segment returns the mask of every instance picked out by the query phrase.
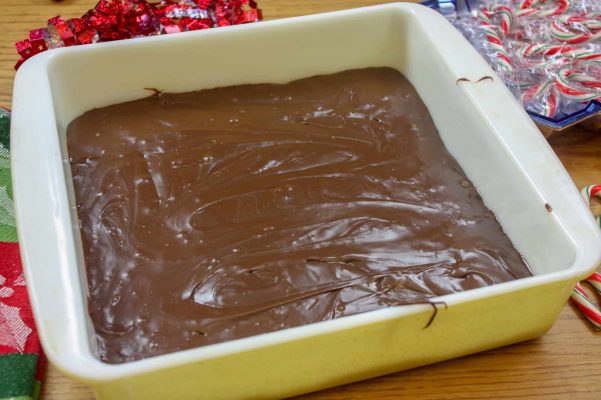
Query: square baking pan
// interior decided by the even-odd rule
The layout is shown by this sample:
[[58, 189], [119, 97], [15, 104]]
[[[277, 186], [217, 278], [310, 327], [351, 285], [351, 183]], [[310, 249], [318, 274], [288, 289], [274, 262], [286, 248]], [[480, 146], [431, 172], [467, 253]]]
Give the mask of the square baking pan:
[[[421, 5], [398, 3], [255, 24], [53, 50], [34, 57], [21, 67], [15, 81], [11, 138], [13, 180], [19, 239], [31, 300], [42, 343], [50, 361], [71, 378], [91, 385], [99, 399], [181, 399], [278, 398], [300, 394], [538, 337], [551, 327], [578, 280], [590, 274], [601, 261], [601, 233], [574, 184], [535, 125], [488, 65], [444, 17]], [[433, 322], [426, 328], [434, 307], [427, 304], [394, 307], [117, 365], [99, 361], [93, 327], [87, 312], [87, 283], [65, 139], [66, 126], [77, 116], [90, 109], [149, 96], [148, 88], [179, 92], [247, 83], [283, 83], [299, 78], [373, 66], [387, 66], [399, 70], [411, 81], [427, 106], [447, 148], [458, 161], [533, 272], [533, 277], [436, 298], [441, 305]]]

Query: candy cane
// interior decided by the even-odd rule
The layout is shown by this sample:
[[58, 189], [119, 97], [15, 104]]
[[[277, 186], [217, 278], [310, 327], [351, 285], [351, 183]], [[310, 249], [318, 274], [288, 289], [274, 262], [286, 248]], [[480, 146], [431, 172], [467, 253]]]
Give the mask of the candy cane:
[[592, 49], [586, 48], [578, 48], [565, 44], [550, 44], [539, 43], [524, 45], [518, 48], [514, 53], [522, 60], [522, 64], [527, 68], [541, 68], [545, 69], [551, 65], [556, 67], [560, 67], [573, 61], [580, 61], [601, 60], [601, 53]]
[[543, 103], [543, 107], [541, 112], [543, 116], [552, 117], [556, 114], [558, 106], [558, 101], [557, 96], [554, 90], [552, 85], [549, 85], [550, 89], [548, 93], [549, 93], [547, 97], [547, 101]]
[[516, 52], [517, 55], [524, 58], [528, 57], [539, 56], [547, 56], [561, 54], [574, 51], [573, 47], [565, 45], [548, 44], [540, 43], [530, 44], [520, 47]]
[[[557, 45], [555, 44], [535, 43], [537, 44], [531, 44], [523, 45], [516, 50], [515, 53], [519, 58], [524, 66], [529, 69], [537, 68], [546, 70], [548, 66], [553, 65], [559, 66], [568, 62], [568, 58], [575, 58], [574, 55], [576, 50], [571, 46], [564, 44]], [[548, 57], [553, 55], [553, 58]]]
[[[582, 189], [581, 193], [586, 203], [586, 204], [590, 206], [590, 202], [593, 197], [597, 197], [601, 199], [601, 185], [597, 184], [593, 184], [595, 185], [590, 185], [586, 186]], [[601, 215], [599, 215], [596, 220], [600, 228], [601, 228]]]
[[540, 2], [532, 3], [530, 4], [526, 1], [520, 4], [519, 8], [516, 12], [515, 15], [519, 17], [544, 17], [560, 15], [565, 13], [569, 8], [570, 4], [570, 0], [557, 0], [555, 7], [543, 8], [533, 7]]
[[572, 44], [576, 44], [601, 39], [601, 14], [594, 14], [587, 18], [578, 16], [561, 16], [552, 21], [550, 31], [553, 36], [560, 41]]
[[[510, 72], [514, 70], [513, 63], [503, 42], [503, 37], [507, 35], [511, 29], [513, 24], [513, 12], [509, 7], [501, 5], [502, 6], [486, 6], [481, 8], [478, 14], [478, 19], [484, 31], [489, 46], [494, 50], [500, 67], [505, 70]], [[491, 19], [498, 15], [501, 21], [499, 27], [495, 26]]]
[[[571, 298], [574, 303], [597, 330], [601, 330], [601, 311], [596, 307], [582, 287], [580, 283], [577, 283], [572, 293]], [[582, 196], [589, 207], [590, 205], [590, 201], [593, 197], [597, 197], [601, 198], [601, 185], [596, 184], [585, 186], [581, 191]], [[601, 293], [601, 274], [596, 272], [585, 279], [599, 293]], [[601, 216], [597, 216], [597, 221], [601, 229]]]
[[[575, 68], [571, 65], [566, 65], [557, 72], [556, 86], [559, 92], [569, 99], [583, 102], [593, 100], [601, 97], [601, 82], [597, 79], [592, 77], [580, 70]], [[572, 82], [576, 82], [580, 86], [574, 86]]]
[[566, 52], [562, 54], [563, 57], [576, 59], [581, 61], [588, 60], [594, 60], [601, 59], [601, 53], [591, 49], [581, 48], [577, 48], [579, 49], [574, 49]]
[[513, 11], [507, 6], [501, 5], [496, 6], [491, 6], [483, 7], [481, 10], [482, 15], [486, 18], [485, 21], [487, 24], [492, 25], [491, 18], [498, 15], [500, 19], [500, 23], [499, 27], [502, 35], [505, 36], [508, 34], [512, 27], [513, 23]]
[[547, 101], [543, 102], [543, 107], [540, 114], [547, 117], [553, 117], [557, 110], [558, 101], [556, 92], [555, 92], [553, 82], [544, 82], [535, 85], [529, 89], [525, 91], [522, 95], [522, 102], [526, 105], [543, 94], [547, 96]]
[[597, 292], [601, 293], [601, 274], [596, 272], [590, 276], [585, 280], [594, 287], [597, 291]]
[[543, 3], [547, 0], [526, 0], [522, 2], [518, 2], [518, 4], [516, 5], [518, 9], [524, 9], [531, 8], [537, 5], [542, 2]]
[[580, 283], [577, 283], [572, 293], [571, 298], [574, 303], [597, 330], [601, 330], [601, 311], [596, 307], [582, 287]]

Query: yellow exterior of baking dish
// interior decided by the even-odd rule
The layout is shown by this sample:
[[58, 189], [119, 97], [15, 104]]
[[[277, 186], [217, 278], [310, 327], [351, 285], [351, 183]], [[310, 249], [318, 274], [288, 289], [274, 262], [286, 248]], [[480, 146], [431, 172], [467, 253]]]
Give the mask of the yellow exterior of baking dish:
[[[15, 82], [11, 135], [13, 186], [20, 245], [32, 306], [43, 347], [51, 362], [66, 374], [93, 387], [99, 399], [257, 399], [286, 397], [455, 357], [540, 336], [551, 327], [576, 282], [587, 275], [601, 263], [601, 233], [571, 179], [527, 114], [480, 56], [442, 16], [420, 5], [398, 3], [226, 28], [52, 50], [31, 58], [20, 67]], [[446, 147], [457, 160], [534, 273], [532, 277], [437, 298], [438, 312], [431, 325], [426, 328], [434, 308], [426, 304], [390, 308], [117, 365], [99, 362], [94, 331], [87, 310], [87, 283], [65, 139], [65, 129], [72, 119], [90, 109], [148, 96], [148, 87], [175, 93], [245, 83], [284, 83], [302, 77], [373, 66], [395, 67], [413, 84], [429, 110]]]
[[574, 282], [562, 283], [541, 286], [509, 295], [499, 295], [482, 300], [449, 306], [438, 305], [439, 311], [432, 324], [424, 328], [432, 315], [432, 309], [407, 316], [307, 338], [302, 338], [263, 349], [238, 353], [225, 357], [163, 370], [133, 378], [127, 378], [104, 383], [92, 383], [98, 399], [230, 399], [234, 398], [275, 399], [287, 397], [432, 363], [522, 341], [539, 337], [551, 327], [570, 294]]

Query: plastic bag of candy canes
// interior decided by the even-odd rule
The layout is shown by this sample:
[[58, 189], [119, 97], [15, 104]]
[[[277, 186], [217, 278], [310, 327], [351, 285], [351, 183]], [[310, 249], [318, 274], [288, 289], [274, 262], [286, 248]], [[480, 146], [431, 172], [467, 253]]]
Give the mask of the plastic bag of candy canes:
[[584, 109], [591, 101], [601, 101], [601, 0], [476, 0], [471, 7], [465, 7], [466, 2], [458, 1], [456, 14], [449, 16], [451, 21], [489, 62], [517, 98], [521, 100], [528, 111], [550, 118], [560, 118]]

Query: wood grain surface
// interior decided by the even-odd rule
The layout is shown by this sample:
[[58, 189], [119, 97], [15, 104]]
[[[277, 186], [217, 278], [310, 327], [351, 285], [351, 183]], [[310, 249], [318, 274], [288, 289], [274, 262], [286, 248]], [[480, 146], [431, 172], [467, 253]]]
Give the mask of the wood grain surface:
[[[358, 399], [371, 398], [388, 399], [417, 398], [421, 400], [438, 399], [515, 399], [534, 398], [557, 399], [601, 399], [597, 385], [601, 385], [601, 335], [590, 327], [571, 304], [567, 304], [552, 330], [539, 339], [470, 356], [303, 396], [302, 399]], [[79, 16], [95, 5], [95, 0], [0, 0], [0, 106], [10, 107], [14, 74], [13, 67], [17, 60], [13, 43], [26, 37], [30, 29], [43, 26], [49, 17], [59, 14], [65, 17]], [[598, 127], [574, 128], [551, 137], [550, 143], [579, 187], [589, 183], [601, 182], [601, 131]], [[259, 0], [266, 19], [295, 16], [382, 3], [377, 1], [353, 0]], [[50, 365], [42, 390], [42, 400], [91, 400], [94, 396], [89, 388], [71, 381]], [[601, 213], [601, 205], [595, 204], [594, 212]]]

